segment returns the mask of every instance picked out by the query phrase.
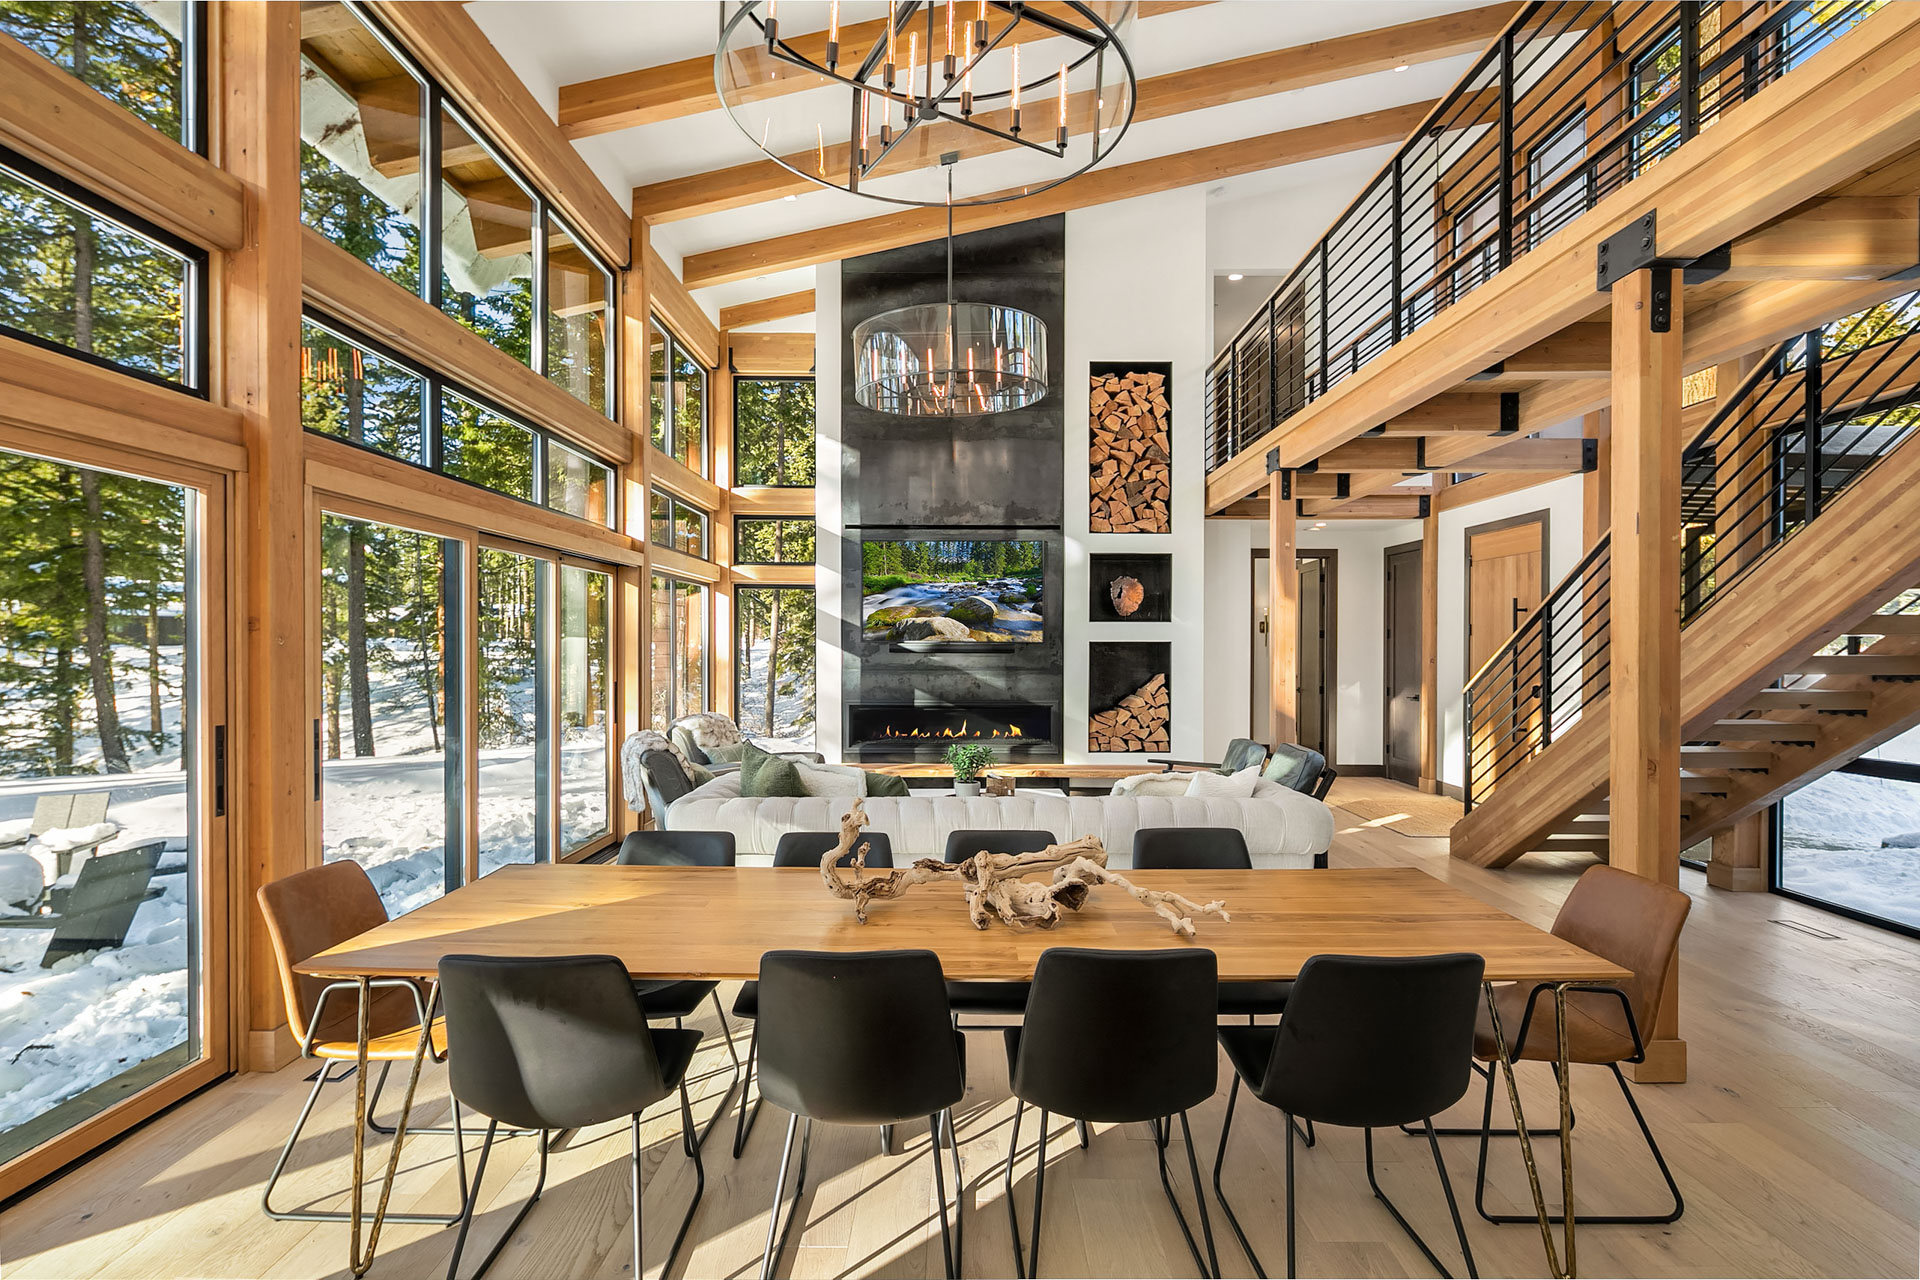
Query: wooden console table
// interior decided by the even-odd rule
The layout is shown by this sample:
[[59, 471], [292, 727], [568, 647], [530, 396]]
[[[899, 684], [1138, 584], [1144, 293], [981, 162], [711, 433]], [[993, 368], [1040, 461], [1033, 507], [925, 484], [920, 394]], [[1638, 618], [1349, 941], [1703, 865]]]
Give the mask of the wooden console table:
[[[1158, 767], [1144, 764], [1139, 765], [1032, 763], [997, 765], [987, 770], [985, 774], [1028, 780], [1056, 781], [1065, 784], [1077, 781], [1111, 781], [1136, 774], [1160, 772]], [[865, 764], [857, 766], [868, 771], [908, 779], [952, 779], [952, 767], [944, 763], [928, 762], [924, 763]]]

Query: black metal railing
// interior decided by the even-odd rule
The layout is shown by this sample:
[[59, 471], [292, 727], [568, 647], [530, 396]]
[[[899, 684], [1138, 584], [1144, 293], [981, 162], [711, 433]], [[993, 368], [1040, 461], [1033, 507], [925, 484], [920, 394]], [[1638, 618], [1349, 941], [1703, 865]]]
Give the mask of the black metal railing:
[[[1841, 492], [1920, 430], [1920, 292], [1913, 292], [1781, 344], [1721, 396], [1714, 414], [1683, 452], [1681, 581], [1683, 626], [1692, 624], [1724, 590], [1824, 511]], [[1484, 799], [1507, 773], [1552, 744], [1609, 685], [1610, 538], [1603, 538], [1542, 605], [1470, 678], [1466, 692], [1467, 804]]]
[[1222, 351], [1205, 385], [1206, 466], [1210, 473], [1592, 208], [1601, 198], [1636, 179], [1726, 112], [1859, 23], [1885, 0], [1805, 0], [1750, 6], [1728, 23], [1729, 6], [1645, 0], [1636, 3], [1564, 2], [1529, 3]]

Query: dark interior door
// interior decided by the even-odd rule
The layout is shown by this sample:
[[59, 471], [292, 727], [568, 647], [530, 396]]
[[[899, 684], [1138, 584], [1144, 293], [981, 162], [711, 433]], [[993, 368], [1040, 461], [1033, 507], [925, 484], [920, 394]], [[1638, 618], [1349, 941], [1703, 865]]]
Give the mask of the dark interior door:
[[1422, 590], [1420, 553], [1418, 546], [1386, 553], [1386, 732], [1384, 768], [1387, 778], [1415, 786], [1419, 781], [1419, 726], [1422, 653], [1421, 648], [1420, 603]]

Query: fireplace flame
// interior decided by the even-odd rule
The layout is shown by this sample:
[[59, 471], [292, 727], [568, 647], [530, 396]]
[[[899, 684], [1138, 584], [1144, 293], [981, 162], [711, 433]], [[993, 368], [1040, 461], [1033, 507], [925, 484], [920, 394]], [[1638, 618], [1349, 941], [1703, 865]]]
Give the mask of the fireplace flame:
[[964, 720], [959, 727], [931, 731], [919, 728], [913, 728], [903, 731], [888, 725], [882, 733], [882, 738], [899, 739], [923, 739], [1018, 738], [1025, 736], [1018, 726], [1010, 726], [1007, 730], [995, 729], [984, 733], [970, 731], [968, 722]]

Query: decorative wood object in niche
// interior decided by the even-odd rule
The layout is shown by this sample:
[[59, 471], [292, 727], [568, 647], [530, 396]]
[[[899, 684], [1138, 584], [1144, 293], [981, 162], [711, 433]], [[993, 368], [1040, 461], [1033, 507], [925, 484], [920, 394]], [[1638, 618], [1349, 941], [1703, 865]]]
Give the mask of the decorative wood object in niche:
[[1109, 587], [1109, 595], [1115, 611], [1122, 617], [1130, 617], [1137, 612], [1144, 599], [1145, 591], [1139, 580], [1130, 576], [1123, 575], [1112, 580]]
[[1171, 490], [1170, 406], [1167, 396], [1167, 374], [1157, 371], [1112, 373], [1096, 371], [1090, 376], [1090, 530], [1097, 533], [1168, 533]]
[[[1166, 919], [1175, 933], [1188, 938], [1196, 936], [1192, 917], [1204, 913], [1231, 920], [1222, 900], [1197, 903], [1174, 892], [1142, 888], [1106, 868], [1107, 852], [1094, 835], [1032, 853], [1015, 855], [980, 852], [955, 865], [931, 858], [917, 860], [912, 866], [869, 877], [864, 866], [869, 844], [861, 839], [861, 829], [869, 822], [862, 801], [857, 799], [842, 820], [839, 844], [824, 854], [820, 866], [823, 881], [835, 897], [854, 901], [856, 920], [864, 925], [869, 902], [897, 898], [916, 886], [958, 880], [963, 885], [968, 916], [975, 928], [985, 930], [994, 917], [1013, 929], [1052, 929], [1058, 925], [1063, 911], [1078, 911], [1087, 901], [1095, 885], [1116, 885]], [[1028, 874], [1052, 871], [1051, 882], [1035, 882], [1022, 879]], [[850, 866], [837, 865], [851, 852]]]
[[1088, 724], [1088, 749], [1094, 751], [1139, 752], [1169, 750], [1168, 724], [1170, 716], [1165, 674], [1155, 676], [1112, 709], [1090, 716]]

